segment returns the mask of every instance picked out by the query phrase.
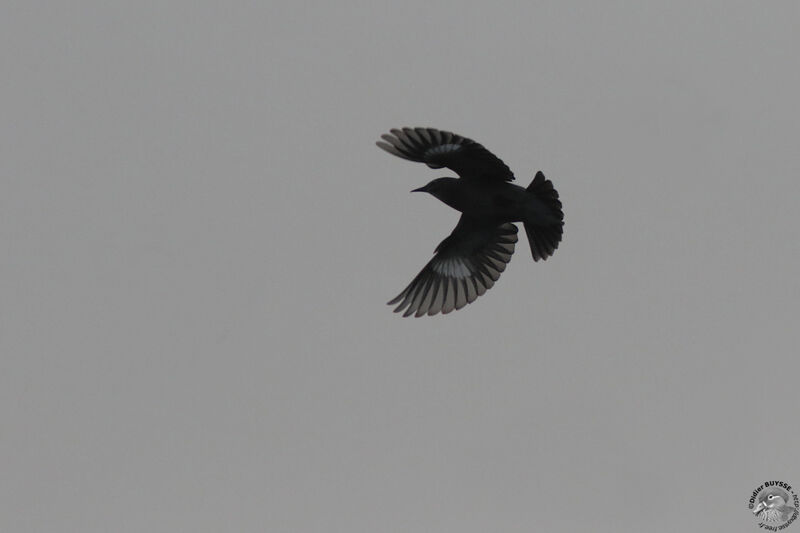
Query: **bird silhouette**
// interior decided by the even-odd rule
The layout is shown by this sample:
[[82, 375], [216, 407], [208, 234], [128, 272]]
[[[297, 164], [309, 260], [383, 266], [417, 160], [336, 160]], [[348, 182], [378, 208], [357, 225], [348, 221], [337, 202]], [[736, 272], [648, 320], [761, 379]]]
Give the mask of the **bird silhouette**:
[[788, 494], [779, 489], [773, 489], [768, 491], [762, 496], [752, 512], [766, 522], [785, 522], [797, 511], [796, 507], [788, 505]]
[[454, 231], [435, 248], [434, 256], [404, 290], [387, 304], [398, 304], [394, 312], [404, 311], [403, 316], [445, 314], [471, 303], [494, 285], [510, 260], [517, 241], [517, 228], [513, 222], [522, 222], [527, 234], [534, 261], [545, 260], [553, 254], [562, 239], [564, 217], [558, 192], [540, 170], [526, 189], [511, 183], [515, 178], [509, 167], [479, 143], [456, 134], [431, 128], [410, 128], [393, 129], [376, 143], [378, 147], [400, 158], [423, 163], [434, 169], [446, 167], [456, 172], [460, 178], [448, 177], [438, 178], [411, 192], [427, 192], [462, 213]]

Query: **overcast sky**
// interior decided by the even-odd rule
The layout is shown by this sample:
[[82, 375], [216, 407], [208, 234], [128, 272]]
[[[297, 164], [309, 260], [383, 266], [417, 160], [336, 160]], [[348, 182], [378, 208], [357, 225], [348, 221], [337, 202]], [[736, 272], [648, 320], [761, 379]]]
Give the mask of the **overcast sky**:
[[[757, 531], [747, 504], [753, 488], [775, 478], [800, 487], [800, 360], [800, 105], [800, 5], [796, 1], [638, 2], [24, 2], [11, 0], [0, 11], [0, 504], [0, 530], [11, 532], [482, 532]], [[384, 304], [415, 277], [459, 215], [432, 197], [407, 192], [447, 173], [393, 157], [373, 146], [380, 134], [401, 126], [430, 126], [478, 140], [508, 164], [524, 187], [540, 168], [553, 181], [565, 205], [565, 238], [552, 259], [534, 264], [523, 231], [512, 263], [492, 290], [466, 308], [445, 316], [403, 319]]]

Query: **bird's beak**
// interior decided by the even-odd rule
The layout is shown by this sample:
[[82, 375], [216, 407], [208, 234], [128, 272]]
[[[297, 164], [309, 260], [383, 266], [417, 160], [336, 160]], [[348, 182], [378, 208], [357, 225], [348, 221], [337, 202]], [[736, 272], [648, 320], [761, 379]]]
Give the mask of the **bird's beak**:
[[753, 511], [754, 514], [757, 515], [765, 508], [765, 503], [760, 501]]
[[409, 192], [425, 192], [426, 190], [426, 186], [424, 186], [419, 188], [418, 188], [411, 191]]

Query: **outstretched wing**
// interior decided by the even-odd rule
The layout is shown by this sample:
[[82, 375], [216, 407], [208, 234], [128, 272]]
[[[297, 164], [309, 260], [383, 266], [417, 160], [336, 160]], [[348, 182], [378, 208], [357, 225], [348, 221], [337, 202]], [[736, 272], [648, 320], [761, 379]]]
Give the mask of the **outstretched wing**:
[[394, 155], [412, 161], [425, 163], [432, 168], [446, 167], [456, 172], [461, 178], [468, 179], [493, 180], [510, 182], [514, 180], [513, 172], [501, 160], [477, 142], [453, 133], [430, 128], [406, 128], [392, 129], [390, 134], [381, 135], [385, 142], [377, 141], [377, 146]]
[[514, 251], [517, 240], [517, 227], [510, 223], [499, 224], [463, 215], [451, 234], [438, 245], [435, 255], [414, 279], [389, 305], [399, 304], [393, 311], [398, 312], [405, 310], [403, 316], [445, 313], [458, 309], [473, 301], [492, 287], [504, 270]]

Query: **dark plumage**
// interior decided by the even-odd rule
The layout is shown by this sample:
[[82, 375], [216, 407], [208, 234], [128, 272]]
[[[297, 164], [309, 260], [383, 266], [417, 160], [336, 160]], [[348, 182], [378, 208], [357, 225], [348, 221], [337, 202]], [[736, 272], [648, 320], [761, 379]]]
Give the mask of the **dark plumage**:
[[445, 177], [436, 179], [415, 191], [427, 192], [463, 214], [452, 233], [437, 246], [434, 256], [410, 284], [389, 305], [398, 304], [394, 312], [405, 311], [403, 316], [446, 313], [470, 303], [494, 285], [513, 254], [517, 240], [517, 228], [512, 222], [522, 222], [526, 231], [534, 261], [543, 260], [552, 255], [561, 241], [563, 230], [563, 212], [558, 193], [540, 171], [526, 189], [513, 184], [514, 176], [509, 167], [479, 143], [456, 134], [429, 128], [393, 129], [376, 143], [383, 150], [407, 160], [426, 163], [430, 168], [448, 168], [456, 172], [460, 178]]

